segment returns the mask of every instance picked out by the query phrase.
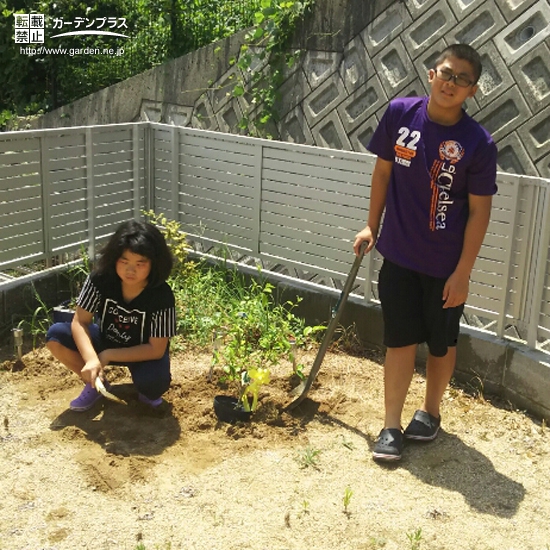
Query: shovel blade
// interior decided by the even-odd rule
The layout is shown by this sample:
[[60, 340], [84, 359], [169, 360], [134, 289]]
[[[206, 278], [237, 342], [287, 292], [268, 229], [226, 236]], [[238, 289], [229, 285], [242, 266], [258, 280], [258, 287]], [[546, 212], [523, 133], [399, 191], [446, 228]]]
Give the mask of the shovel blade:
[[295, 387], [290, 391], [290, 395], [293, 396], [299, 396], [304, 390], [306, 386], [306, 382], [304, 379], [299, 385]]
[[95, 382], [96, 388], [103, 396], [112, 401], [122, 404], [127, 405], [126, 401], [123, 400], [119, 398], [107, 390], [102, 380], [98, 377]]

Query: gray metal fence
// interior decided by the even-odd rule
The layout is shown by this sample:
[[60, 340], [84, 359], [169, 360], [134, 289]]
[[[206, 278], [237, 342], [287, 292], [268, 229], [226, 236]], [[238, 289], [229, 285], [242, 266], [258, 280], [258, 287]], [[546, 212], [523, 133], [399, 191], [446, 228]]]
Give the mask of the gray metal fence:
[[[245, 262], [260, 262], [266, 268], [322, 284], [337, 286], [346, 276], [352, 257], [351, 244], [356, 232], [364, 226], [367, 215], [371, 175], [375, 158], [371, 155], [292, 144], [145, 122], [130, 124], [18, 132], [0, 134], [0, 285], [32, 263], [48, 265], [55, 259], [72, 257], [84, 245], [93, 256], [96, 247], [119, 223], [149, 208], [179, 222], [198, 250], [222, 249]], [[465, 320], [479, 328], [550, 353], [550, 180], [499, 173], [497, 194], [488, 232], [473, 272]], [[370, 301], [377, 301], [377, 274], [382, 258], [376, 253], [367, 257], [359, 274], [360, 288], [355, 291]]]

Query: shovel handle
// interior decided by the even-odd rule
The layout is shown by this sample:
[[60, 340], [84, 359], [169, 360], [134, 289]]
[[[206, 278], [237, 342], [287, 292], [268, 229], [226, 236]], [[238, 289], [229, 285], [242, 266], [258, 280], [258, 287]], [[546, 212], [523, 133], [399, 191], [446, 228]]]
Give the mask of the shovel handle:
[[332, 316], [313, 364], [308, 377], [301, 393], [295, 400], [285, 407], [286, 411], [292, 409], [299, 405], [305, 398], [317, 375], [333, 335], [343, 311], [343, 307], [354, 283], [366, 249], [368, 245], [367, 240], [361, 244], [359, 252], [354, 261], [338, 300], [332, 311]]

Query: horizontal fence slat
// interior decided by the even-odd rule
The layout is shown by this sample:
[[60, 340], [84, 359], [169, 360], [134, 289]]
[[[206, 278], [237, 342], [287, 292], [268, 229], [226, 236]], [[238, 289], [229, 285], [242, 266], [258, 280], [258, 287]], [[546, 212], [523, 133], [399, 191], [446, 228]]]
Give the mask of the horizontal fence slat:
[[21, 164], [6, 166], [2, 167], [2, 175], [3, 179], [8, 179], [19, 177], [23, 177], [29, 175], [33, 175], [39, 173], [40, 165], [37, 161], [32, 163]]
[[[295, 231], [300, 231], [317, 233], [322, 235], [337, 236], [342, 239], [353, 240], [358, 230], [358, 225], [355, 220], [339, 219], [334, 216], [326, 215], [324, 220], [322, 213], [313, 213], [307, 220], [303, 217], [297, 217], [301, 213], [295, 209], [286, 209], [282, 208], [279, 213], [274, 209], [263, 213], [261, 223], [282, 227], [286, 227]], [[296, 217], [291, 216], [296, 213]]]
[[226, 225], [230, 225], [234, 227], [241, 227], [246, 228], [249, 232], [253, 227], [253, 221], [251, 217], [244, 217], [250, 211], [246, 210], [240, 215], [239, 209], [232, 209], [231, 213], [220, 207], [216, 210], [216, 204], [211, 205], [210, 203], [203, 201], [194, 197], [191, 202], [188, 197], [185, 202], [180, 201], [180, 213], [185, 221], [187, 216], [194, 216], [203, 220], [204, 225], [214, 225], [220, 223]]
[[225, 173], [236, 174], [247, 176], [254, 176], [255, 172], [254, 173], [255, 167], [251, 164], [238, 164], [213, 157], [207, 160], [206, 165], [203, 159], [192, 157], [186, 157], [185, 162], [181, 161], [179, 165], [199, 168], [211, 174], [211, 177], [215, 178], [215, 172], [220, 173], [220, 176]]
[[[292, 196], [292, 204], [302, 209], [304, 214], [306, 214], [311, 211], [316, 212], [326, 212], [335, 216], [341, 215], [342, 218], [355, 219], [361, 222], [361, 227], [358, 227], [358, 230], [364, 228], [366, 221], [366, 209], [361, 207], [361, 202], [357, 201], [355, 205], [348, 205], [343, 206], [319, 201], [314, 201], [304, 193], [304, 196]], [[283, 194], [269, 191], [265, 191], [262, 195], [266, 205], [266, 209], [272, 209], [276, 205], [285, 205], [289, 203], [290, 196]]]
[[11, 135], [4, 134], [0, 136], [0, 154], [7, 154], [11, 152], [15, 153], [16, 152], [40, 151], [40, 141], [39, 137], [27, 137], [19, 133], [18, 135], [10, 134]]
[[253, 166], [255, 158], [253, 149], [248, 155], [242, 151], [232, 151], [223, 147], [216, 149], [209, 147], [182, 144], [180, 147], [179, 163], [183, 165], [203, 165], [210, 160], [217, 160], [231, 165], [244, 166]]
[[263, 164], [263, 168], [268, 178], [273, 174], [290, 182], [303, 180], [303, 179], [324, 182], [327, 188], [335, 183], [342, 183], [347, 182], [351, 184], [362, 185], [367, 185], [371, 178], [368, 174], [339, 170], [332, 168], [326, 168], [313, 165], [309, 166], [301, 164], [264, 159]]
[[[3, 179], [1, 176], [3, 171], [0, 171], [0, 200], [9, 200], [13, 198], [13, 195], [16, 190], [26, 187], [33, 186], [40, 186], [40, 175], [38, 171], [31, 174], [27, 174], [16, 177], [10, 177]], [[1, 195], [6, 192], [11, 195]]]
[[199, 188], [206, 186], [213, 188], [218, 188], [218, 186], [229, 186], [235, 192], [248, 190], [253, 188], [255, 184], [253, 174], [239, 174], [214, 172], [205, 167], [187, 167], [184, 172], [180, 168], [180, 182], [195, 188]]
[[29, 151], [22, 151], [7, 153], [0, 154], [0, 170], [3, 171], [8, 167], [16, 165], [22, 165], [36, 163], [40, 163], [40, 152], [37, 150], [31, 150]]

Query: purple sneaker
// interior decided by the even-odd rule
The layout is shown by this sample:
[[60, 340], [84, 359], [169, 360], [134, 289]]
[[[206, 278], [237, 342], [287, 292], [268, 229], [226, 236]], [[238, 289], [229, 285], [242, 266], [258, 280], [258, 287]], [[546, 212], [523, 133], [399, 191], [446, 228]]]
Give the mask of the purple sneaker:
[[162, 397], [160, 397], [156, 399], [150, 399], [144, 395], [140, 393], [138, 393], [138, 399], [140, 402], [155, 408], [161, 405], [163, 401]]
[[80, 394], [77, 398], [71, 401], [69, 406], [71, 410], [81, 412], [89, 410], [102, 396], [96, 389], [92, 388], [90, 384], [86, 384], [84, 388]]

